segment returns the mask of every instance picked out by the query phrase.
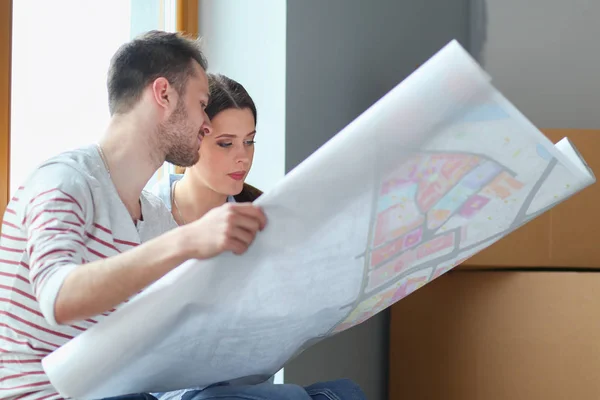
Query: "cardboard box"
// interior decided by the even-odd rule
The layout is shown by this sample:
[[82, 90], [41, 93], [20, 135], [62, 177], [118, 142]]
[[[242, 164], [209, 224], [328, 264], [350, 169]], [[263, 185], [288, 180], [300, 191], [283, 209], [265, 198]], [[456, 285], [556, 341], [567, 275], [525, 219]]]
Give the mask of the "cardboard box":
[[[533, 267], [568, 268], [600, 268], [600, 183], [596, 183], [548, 211], [468, 260], [459, 267], [471, 269], [482, 268]], [[600, 180], [600, 130], [554, 130], [548, 129], [543, 131], [549, 139], [555, 143], [565, 137], [569, 137]]]
[[559, 399], [600, 400], [600, 317], [600, 272], [573, 272], [455, 271], [445, 275], [418, 290], [392, 307], [391, 313], [389, 388], [389, 400], [442, 400], [548, 400]]

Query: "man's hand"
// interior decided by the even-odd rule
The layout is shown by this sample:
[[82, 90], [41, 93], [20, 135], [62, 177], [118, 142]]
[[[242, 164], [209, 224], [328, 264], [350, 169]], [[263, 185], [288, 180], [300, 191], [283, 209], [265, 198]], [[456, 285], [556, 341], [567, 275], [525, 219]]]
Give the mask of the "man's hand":
[[231, 203], [214, 209], [198, 220], [170, 231], [119, 255], [91, 262], [74, 269], [66, 277], [56, 297], [56, 301], [52, 302], [56, 324], [67, 324], [97, 315], [110, 310], [154, 282], [179, 265], [190, 258], [205, 259], [213, 257], [226, 251], [231, 251], [236, 254], [243, 254], [255, 238], [257, 231], [264, 229], [266, 222], [265, 216], [261, 209], [249, 203]]
[[208, 259], [226, 251], [230, 251], [238, 255], [243, 254], [254, 240], [258, 231], [262, 231], [266, 225], [266, 217], [260, 208], [250, 203], [226, 203], [225, 205], [212, 209], [201, 218], [180, 228], [186, 230], [186, 245], [190, 250], [193, 258]]

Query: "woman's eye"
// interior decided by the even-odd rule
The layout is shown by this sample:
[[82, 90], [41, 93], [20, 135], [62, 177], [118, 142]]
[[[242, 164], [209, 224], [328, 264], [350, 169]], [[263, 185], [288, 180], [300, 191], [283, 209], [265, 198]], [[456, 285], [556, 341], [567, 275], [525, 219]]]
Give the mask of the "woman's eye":
[[233, 143], [229, 143], [221, 142], [222, 143], [217, 143], [217, 145], [223, 148], [227, 148], [231, 146], [232, 144]]
[[252, 146], [257, 142], [253, 140], [248, 140], [250, 141], [246, 141], [245, 144], [249, 146]]

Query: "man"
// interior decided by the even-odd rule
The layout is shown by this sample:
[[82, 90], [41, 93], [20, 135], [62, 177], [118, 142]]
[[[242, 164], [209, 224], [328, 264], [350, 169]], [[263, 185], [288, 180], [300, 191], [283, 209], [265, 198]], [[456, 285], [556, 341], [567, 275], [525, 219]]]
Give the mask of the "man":
[[155, 197], [142, 190], [156, 170], [166, 161], [183, 166], [192, 166], [197, 160], [203, 135], [210, 134], [210, 123], [204, 111], [209, 98], [205, 58], [195, 42], [173, 33], [151, 32], [122, 46], [113, 57], [108, 75], [108, 89], [111, 120], [106, 132], [99, 144], [61, 154], [41, 164], [10, 201], [4, 216], [0, 243], [0, 398], [39, 399], [60, 398], [44, 373], [40, 362], [43, 357], [98, 322], [125, 301], [189, 258], [205, 259], [226, 251], [243, 254], [266, 222], [265, 217], [260, 209], [249, 204], [231, 204], [214, 210], [196, 222], [177, 228], [165, 206]]
[[[166, 161], [181, 166], [191, 166], [197, 162], [202, 138], [212, 132], [205, 110], [209, 97], [206, 62], [196, 43], [177, 34], [152, 31], [122, 46], [112, 59], [108, 75], [108, 89], [111, 120], [104, 137], [99, 144], [63, 153], [41, 164], [18, 190], [6, 209], [0, 241], [0, 399], [51, 400], [62, 398], [52, 386], [41, 365], [42, 358], [109, 315], [130, 298], [190, 258], [206, 259], [227, 251], [242, 255], [266, 223], [266, 217], [260, 209], [250, 204], [230, 203], [212, 210], [197, 221], [178, 227], [165, 205], [157, 198], [143, 190], [153, 173]], [[295, 385], [217, 386], [206, 389], [185, 390], [162, 394], [160, 398], [189, 400], [212, 399], [363, 399], [364, 395], [354, 383], [345, 380], [315, 384], [305, 388]], [[120, 399], [153, 399], [149, 394], [134, 394]]]

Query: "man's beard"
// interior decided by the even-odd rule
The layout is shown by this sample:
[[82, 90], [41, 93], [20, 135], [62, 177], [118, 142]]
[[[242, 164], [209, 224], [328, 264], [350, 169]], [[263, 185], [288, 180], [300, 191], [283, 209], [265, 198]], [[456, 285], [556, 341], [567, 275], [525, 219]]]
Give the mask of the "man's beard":
[[199, 132], [187, 124], [187, 113], [181, 100], [175, 110], [166, 123], [160, 127], [160, 136], [167, 151], [165, 158], [166, 161], [174, 165], [184, 167], [190, 167], [197, 163], [199, 159], [199, 154], [197, 145], [198, 136]]

